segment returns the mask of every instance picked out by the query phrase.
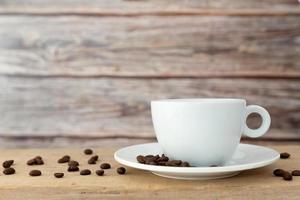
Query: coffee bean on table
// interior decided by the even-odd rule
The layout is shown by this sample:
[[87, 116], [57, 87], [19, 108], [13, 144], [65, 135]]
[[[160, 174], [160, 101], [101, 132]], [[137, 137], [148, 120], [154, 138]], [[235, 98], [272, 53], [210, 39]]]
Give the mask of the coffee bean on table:
[[92, 156], [88, 161], [88, 164], [96, 164], [97, 161], [99, 157], [97, 156], [99, 155], [94, 155], [96, 156]]
[[290, 157], [290, 154], [286, 152], [282, 153], [280, 153], [280, 158], [282, 159], [286, 159]]
[[54, 176], [57, 178], [62, 178], [64, 175], [64, 173], [54, 173]]
[[104, 174], [104, 170], [102, 169], [98, 170], [96, 170], [96, 174], [99, 176], [103, 176]]
[[275, 169], [273, 172], [274, 175], [277, 176], [282, 177], [284, 175], [285, 171], [281, 169]]
[[141, 155], [138, 155], [136, 158], [139, 163], [144, 164], [145, 164], [145, 157]]
[[66, 155], [64, 156], [57, 161], [59, 163], [66, 163], [70, 161], [70, 156], [68, 155]]
[[43, 173], [39, 170], [31, 170], [29, 174], [31, 176], [39, 176]]
[[300, 170], [293, 170], [292, 172], [292, 176], [300, 176]]
[[72, 166], [72, 165], [68, 167], [68, 171], [70, 172], [74, 172], [79, 171], [79, 170], [78, 166]]
[[101, 169], [110, 169], [111, 167], [112, 166], [108, 163], [102, 163], [100, 166]]
[[2, 166], [5, 168], [9, 168], [14, 162], [14, 160], [7, 160], [3, 162]]
[[289, 181], [293, 179], [292, 175], [288, 172], [285, 171], [282, 177], [284, 178], [282, 179]]
[[117, 167], [117, 172], [118, 174], [122, 175], [126, 173], [126, 169], [123, 167], [119, 167], [118, 169]]
[[9, 168], [5, 168], [3, 171], [3, 174], [8, 175], [14, 174], [15, 173], [15, 169], [10, 167]]
[[27, 165], [43, 165], [44, 163], [44, 162], [41, 156], [36, 156], [36, 157], [27, 161]]
[[85, 170], [80, 171], [80, 175], [90, 175], [91, 173], [92, 172], [88, 169], [83, 169]]
[[72, 160], [68, 162], [68, 165], [71, 166], [79, 166], [79, 162]]
[[84, 152], [86, 155], [91, 155], [93, 152], [93, 150], [91, 149], [85, 149]]

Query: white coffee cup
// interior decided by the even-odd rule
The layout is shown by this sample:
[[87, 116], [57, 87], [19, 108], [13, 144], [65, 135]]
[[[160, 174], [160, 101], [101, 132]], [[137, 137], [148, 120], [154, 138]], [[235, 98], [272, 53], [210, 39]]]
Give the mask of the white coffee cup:
[[[242, 134], [254, 138], [262, 136], [268, 131], [271, 121], [269, 113], [262, 107], [255, 105], [246, 106], [246, 100], [242, 99], [225, 99], [221, 98], [207, 99], [176, 99], [156, 100], [151, 102], [151, 108], [152, 118], [157, 139], [164, 151], [164, 153], [172, 159], [188, 161], [192, 166], [200, 166], [223, 165], [231, 159], [240, 141]], [[258, 113], [262, 118], [262, 123], [260, 127], [254, 130], [249, 128], [246, 123], [247, 116], [252, 113]]]

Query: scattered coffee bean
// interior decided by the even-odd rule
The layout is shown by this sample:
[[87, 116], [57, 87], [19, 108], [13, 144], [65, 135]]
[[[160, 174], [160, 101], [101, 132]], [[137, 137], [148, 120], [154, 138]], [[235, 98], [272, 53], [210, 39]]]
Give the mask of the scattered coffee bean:
[[104, 170], [102, 169], [98, 170], [96, 170], [96, 174], [99, 176], [103, 176], [104, 174]]
[[3, 171], [3, 174], [8, 175], [14, 174], [15, 173], [15, 169], [10, 167], [9, 168], [5, 168]]
[[71, 166], [79, 166], [79, 162], [72, 160], [68, 162], [68, 165]]
[[54, 176], [57, 178], [62, 178], [64, 175], [64, 173], [54, 173]]
[[288, 172], [285, 171], [282, 177], [284, 178], [282, 179], [289, 181], [293, 179], [292, 175]]
[[281, 169], [275, 169], [273, 172], [274, 175], [277, 176], [282, 177], [284, 175], [285, 171]]
[[40, 176], [42, 174], [40, 170], [31, 170], [29, 174], [31, 176]]
[[110, 169], [111, 167], [112, 166], [108, 163], [102, 163], [100, 166], [101, 169]]
[[86, 155], [91, 155], [93, 152], [93, 150], [91, 149], [85, 149], [84, 152]]
[[300, 170], [293, 170], [292, 172], [292, 176], [300, 176]]
[[70, 172], [74, 172], [79, 171], [79, 170], [78, 166], [72, 166], [72, 165], [68, 167], [68, 171]]
[[83, 169], [85, 170], [80, 171], [80, 175], [90, 175], [91, 173], [92, 172], [88, 169]]
[[290, 157], [290, 154], [286, 152], [282, 153], [280, 153], [280, 158], [282, 159], [286, 159]]
[[122, 175], [126, 173], [126, 169], [123, 167], [119, 167], [118, 169], [117, 167], [117, 172], [118, 174]]
[[218, 165], [210, 165], [210, 167], [218, 167]]
[[167, 162], [166, 161], [166, 166], [180, 166], [182, 162], [181, 160], [171, 160]]
[[145, 157], [141, 155], [138, 155], [136, 158], [139, 163], [144, 164], [145, 164]]
[[88, 161], [88, 164], [96, 164], [97, 161], [99, 157], [97, 156], [99, 155], [94, 155], [96, 156], [92, 156]]
[[27, 161], [27, 165], [43, 165], [44, 163], [44, 162], [41, 156], [36, 156], [36, 157]]
[[14, 160], [7, 160], [5, 161], [4, 161], [2, 165], [4, 168], [8, 168], [11, 167], [11, 166], [14, 162]]
[[58, 160], [58, 163], [66, 163], [70, 161], [70, 156], [68, 155], [66, 155], [64, 156]]

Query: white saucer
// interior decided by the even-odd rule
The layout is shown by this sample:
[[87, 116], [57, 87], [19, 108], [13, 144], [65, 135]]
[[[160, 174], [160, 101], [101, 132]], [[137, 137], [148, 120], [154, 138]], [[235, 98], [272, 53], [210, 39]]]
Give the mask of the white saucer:
[[150, 143], [146, 144], [135, 145], [123, 148], [115, 152], [114, 157], [116, 161], [126, 166], [134, 168], [139, 169], [150, 171], [154, 174], [164, 177], [177, 179], [194, 180], [201, 180], [216, 179], [234, 176], [245, 170], [253, 169], [269, 165], [279, 159], [279, 153], [272, 149], [265, 147], [255, 145], [243, 144], [239, 144], [236, 152], [233, 157], [225, 166], [219, 167], [177, 167], [157, 166], [141, 164], [137, 162], [136, 157], [139, 155], [147, 155], [151, 154], [154, 155], [158, 154], [162, 155], [163, 151], [158, 143]]

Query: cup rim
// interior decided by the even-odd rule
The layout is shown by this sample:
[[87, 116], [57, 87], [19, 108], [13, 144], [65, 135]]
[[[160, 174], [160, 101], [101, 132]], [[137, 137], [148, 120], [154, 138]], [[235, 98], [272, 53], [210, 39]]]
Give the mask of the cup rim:
[[183, 99], [177, 98], [173, 98], [175, 99], [164, 99], [152, 100], [151, 103], [234, 103], [232, 102], [246, 103], [246, 101], [245, 99], [235, 98], [181, 98]]

